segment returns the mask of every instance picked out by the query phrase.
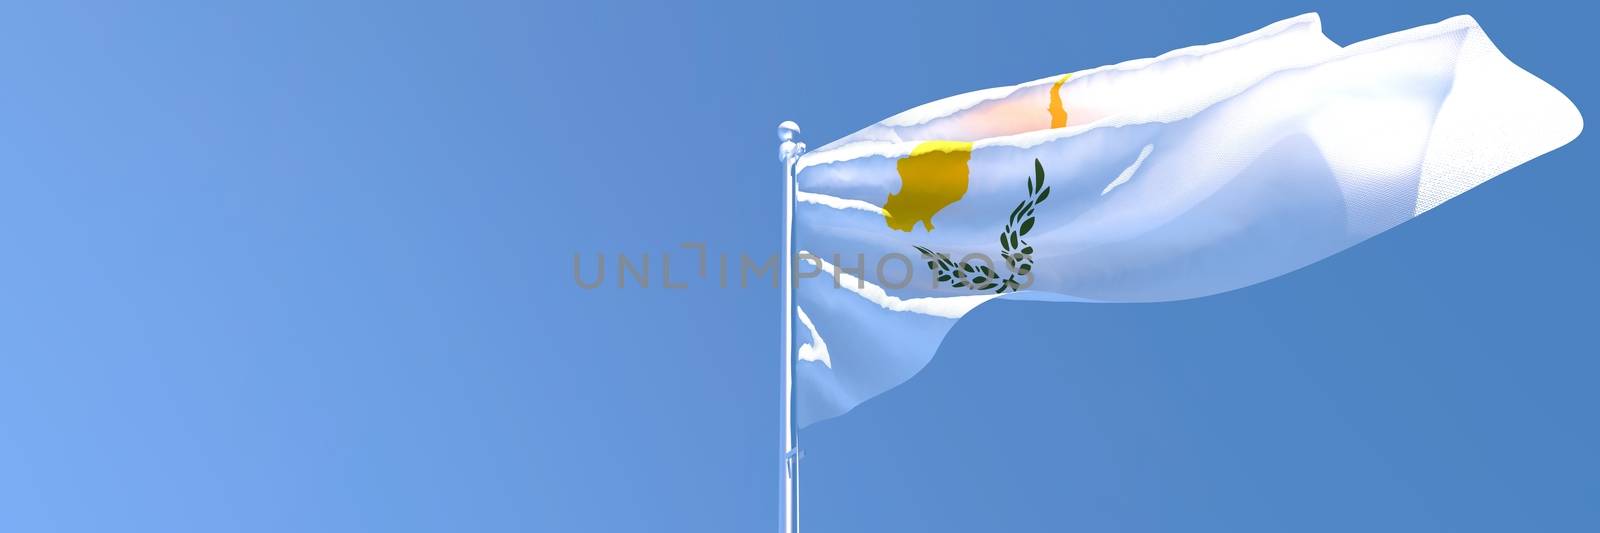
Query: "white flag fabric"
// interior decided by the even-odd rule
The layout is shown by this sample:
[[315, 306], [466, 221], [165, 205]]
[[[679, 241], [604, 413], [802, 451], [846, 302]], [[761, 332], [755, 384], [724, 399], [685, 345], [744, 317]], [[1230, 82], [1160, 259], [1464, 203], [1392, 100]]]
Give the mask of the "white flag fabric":
[[1156, 302], [1201, 297], [1253, 285], [1308, 265], [1421, 214], [1492, 177], [1573, 140], [1583, 128], [1579, 112], [1564, 95], [1504, 58], [1471, 17], [1463, 16], [1341, 47], [1321, 35], [1319, 19], [1311, 13], [1227, 41], [1018, 85], [965, 94], [911, 109], [800, 157], [796, 165], [795, 250], [804, 260], [797, 269], [795, 354], [799, 422], [802, 426], [839, 415], [908, 379], [926, 365], [955, 321], [984, 301], [1002, 296], [1088, 302]]

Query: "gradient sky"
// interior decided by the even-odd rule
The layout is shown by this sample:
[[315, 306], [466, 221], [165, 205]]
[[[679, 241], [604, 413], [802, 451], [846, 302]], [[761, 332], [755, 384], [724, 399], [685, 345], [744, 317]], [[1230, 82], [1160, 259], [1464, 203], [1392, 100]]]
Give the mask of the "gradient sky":
[[[796, 119], [813, 147], [923, 101], [1228, 38], [1303, 12], [1320, 11], [1327, 35], [1342, 44], [1470, 13], [1509, 57], [1590, 111], [1598, 93], [1590, 43], [1596, 8], [1568, 2], [1057, 2], [1002, 5], [911, 1], [718, 4], [283, 2], [249, 6], [51, 2], [0, 6], [0, 500], [0, 531], [760, 531], [777, 527], [779, 291], [723, 288], [691, 276], [689, 289], [578, 289], [571, 276], [573, 254], [673, 254], [675, 275], [693, 273], [685, 242], [705, 242], [710, 253], [765, 255], [778, 251], [782, 198], [774, 125]], [[1178, 304], [1080, 307], [1020, 302], [987, 304], [957, 326], [929, 367], [906, 385], [806, 432], [803, 498], [807, 531], [1600, 531], [1599, 386], [1595, 343], [1597, 157], [1588, 134], [1405, 225], [1324, 262], [1250, 289]], [[1080, 342], [1073, 332], [1091, 330], [1112, 341]]]

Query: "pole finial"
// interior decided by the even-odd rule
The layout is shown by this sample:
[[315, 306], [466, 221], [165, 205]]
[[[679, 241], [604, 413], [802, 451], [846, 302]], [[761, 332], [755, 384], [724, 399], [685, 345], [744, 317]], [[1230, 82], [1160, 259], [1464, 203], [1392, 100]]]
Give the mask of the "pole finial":
[[792, 164], [806, 149], [805, 143], [798, 141], [800, 130], [799, 125], [793, 121], [783, 121], [778, 127], [778, 135], [780, 142], [780, 160], [787, 164]]

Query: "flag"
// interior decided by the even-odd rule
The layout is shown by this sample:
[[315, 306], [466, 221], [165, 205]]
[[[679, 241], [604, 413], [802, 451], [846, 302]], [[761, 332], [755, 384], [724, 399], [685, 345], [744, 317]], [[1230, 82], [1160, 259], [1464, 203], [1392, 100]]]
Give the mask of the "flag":
[[1308, 13], [1223, 42], [948, 98], [907, 110], [799, 157], [794, 167], [793, 250], [796, 255], [793, 353], [799, 426], [832, 418], [907, 380], [927, 364], [954, 323], [984, 301], [1013, 298], [1082, 302], [1158, 302], [1201, 297], [1238, 289], [1294, 271], [1422, 214], [1496, 175], [1569, 142], [1582, 130], [1581, 116], [1566, 96], [1505, 58], [1471, 17], [1462, 16], [1341, 47], [1322, 35], [1318, 16]]

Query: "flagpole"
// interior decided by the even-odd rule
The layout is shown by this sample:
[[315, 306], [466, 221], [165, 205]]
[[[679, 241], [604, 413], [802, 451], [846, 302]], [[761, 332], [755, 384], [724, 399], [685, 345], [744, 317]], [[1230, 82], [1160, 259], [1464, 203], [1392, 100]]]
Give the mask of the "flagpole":
[[785, 185], [784, 233], [782, 263], [779, 267], [782, 272], [783, 327], [781, 400], [782, 440], [780, 451], [781, 507], [782, 533], [799, 533], [799, 459], [798, 434], [795, 420], [793, 336], [794, 285], [793, 280], [793, 242], [794, 198], [796, 189], [795, 168], [798, 158], [805, 150], [805, 143], [798, 141], [799, 127], [794, 121], [784, 121], [779, 126], [780, 158], [784, 165]]

